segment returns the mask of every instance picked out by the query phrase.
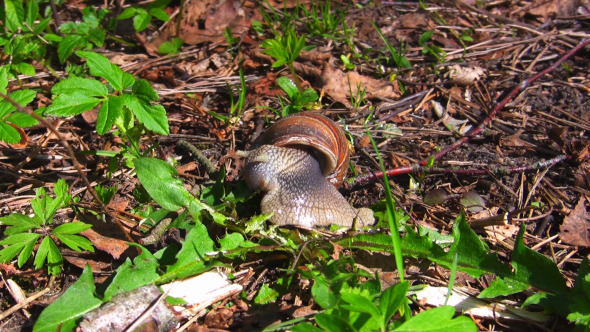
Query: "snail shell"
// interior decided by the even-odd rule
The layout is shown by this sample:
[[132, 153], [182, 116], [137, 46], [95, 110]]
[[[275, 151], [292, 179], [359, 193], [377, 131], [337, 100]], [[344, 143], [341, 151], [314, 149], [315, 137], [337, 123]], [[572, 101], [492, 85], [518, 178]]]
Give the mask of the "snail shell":
[[347, 173], [349, 160], [349, 153], [350, 151], [347, 139], [342, 130], [335, 122], [321, 115], [307, 112], [292, 115], [279, 120], [264, 133], [260, 140], [259, 145], [270, 145], [313, 150], [320, 163], [320, 167], [324, 176], [331, 183], [335, 186], [339, 186], [343, 181]]

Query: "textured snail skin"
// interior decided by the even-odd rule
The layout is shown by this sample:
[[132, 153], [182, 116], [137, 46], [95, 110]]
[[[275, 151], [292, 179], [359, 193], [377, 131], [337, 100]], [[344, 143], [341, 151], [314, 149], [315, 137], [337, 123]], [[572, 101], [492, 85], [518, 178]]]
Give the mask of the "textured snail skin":
[[312, 150], [297, 148], [290, 148], [267, 145], [263, 145], [250, 153], [243, 171], [243, 177], [249, 187], [254, 190], [262, 190], [266, 193], [261, 202], [262, 214], [275, 213], [269, 221], [278, 225], [295, 225], [308, 228], [328, 226], [332, 224], [349, 227], [355, 224], [360, 227], [375, 223], [372, 210], [365, 208], [357, 209], [353, 208], [331, 183], [326, 178], [320, 169], [320, 165]]

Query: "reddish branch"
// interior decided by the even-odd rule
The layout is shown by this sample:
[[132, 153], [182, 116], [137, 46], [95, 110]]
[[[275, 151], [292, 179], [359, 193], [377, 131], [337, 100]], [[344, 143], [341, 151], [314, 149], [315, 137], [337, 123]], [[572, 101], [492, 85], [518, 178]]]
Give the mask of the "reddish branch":
[[[520, 92], [525, 89], [532, 83], [544, 75], [553, 71], [562, 63], [568, 59], [581, 49], [590, 43], [590, 39], [583, 39], [578, 45], [569, 51], [562, 57], [552, 65], [516, 86], [513, 89], [503, 100], [494, 107], [486, 118], [476, 127], [460, 139], [424, 160], [412, 165], [393, 169], [386, 171], [386, 175], [390, 176], [427, 171], [433, 173], [440, 173], [447, 172], [467, 174], [484, 174], [490, 171], [485, 169], [475, 170], [466, 170], [429, 168], [425, 166], [430, 159], [438, 160], [447, 153], [454, 150], [474, 137], [483, 131], [486, 125], [496, 116], [497, 112], [501, 109]], [[509, 173], [527, 171], [549, 166], [568, 158], [568, 156], [559, 156], [548, 161], [535, 163], [534, 165], [530, 166], [508, 169]], [[376, 172], [370, 175], [361, 176], [351, 179], [351, 185], [358, 185], [370, 182], [383, 177], [383, 172]]]

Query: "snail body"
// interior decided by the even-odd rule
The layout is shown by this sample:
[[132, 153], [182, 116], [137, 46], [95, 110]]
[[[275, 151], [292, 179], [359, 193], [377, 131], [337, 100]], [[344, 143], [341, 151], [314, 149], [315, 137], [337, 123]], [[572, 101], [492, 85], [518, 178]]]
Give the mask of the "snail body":
[[367, 208], [356, 209], [351, 206], [335, 187], [341, 183], [346, 173], [349, 155], [347, 141], [341, 129], [332, 121], [322, 116], [311, 113], [301, 113], [280, 120], [264, 134], [259, 147], [249, 153], [242, 175], [250, 189], [265, 191], [261, 204], [262, 213], [275, 213], [269, 221], [278, 225], [294, 225], [311, 228], [328, 226], [333, 224], [349, 227], [356, 223], [357, 226], [365, 226], [374, 223], [373, 212]]

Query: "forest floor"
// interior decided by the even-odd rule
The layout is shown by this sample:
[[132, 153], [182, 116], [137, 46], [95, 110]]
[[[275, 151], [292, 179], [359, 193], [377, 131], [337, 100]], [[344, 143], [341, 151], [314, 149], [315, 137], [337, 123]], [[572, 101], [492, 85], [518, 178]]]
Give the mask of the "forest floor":
[[[132, 19], [119, 20], [102, 47], [93, 49], [128, 73], [151, 82], [168, 117], [169, 135], [144, 135], [139, 141], [144, 152], [151, 146], [158, 158], [177, 161], [176, 168], [185, 188], [194, 194], [217, 178], [176, 144], [183, 140], [195, 145], [218, 170], [224, 168], [226, 190], [240, 196], [243, 159], [235, 157], [235, 151], [251, 149], [262, 132], [278, 118], [300, 109], [320, 112], [343, 126], [351, 143], [353, 173], [341, 191], [354, 207], [373, 207], [380, 221], [374, 229], [386, 233], [383, 180], [369, 176], [381, 170], [368, 134], [375, 140], [389, 175], [392, 194], [412, 227], [435, 230], [444, 236], [453, 234], [455, 221], [462, 214], [488, 248], [507, 264], [513, 255], [521, 225], [526, 226], [522, 243], [553, 261], [571, 290], [590, 245], [588, 202], [590, 184], [590, 49], [586, 46], [546, 74], [527, 84], [529, 79], [558, 61], [590, 35], [589, 2], [548, 0], [478, 2], [474, 1], [332, 1], [326, 12], [326, 1], [241, 1], [205, 0], [187, 2], [180, 17], [178, 0], [162, 8], [173, 19], [167, 23], [154, 19], [145, 31], [135, 32]], [[0, 264], [0, 311], [5, 312], [20, 302], [9, 288], [9, 278], [29, 295], [49, 287], [48, 293], [1, 319], [0, 330], [30, 329], [44, 308], [60, 297], [90, 263], [96, 284], [106, 283], [125, 260], [138, 254], [126, 241], [140, 241], [152, 227], [140, 222], [158, 206], [138, 199], [140, 181], [124, 158], [87, 151], [121, 151], [122, 135], [97, 133], [98, 107], [74, 117], [46, 117], [63, 140], [42, 125], [21, 130], [21, 143], [0, 143], [0, 217], [19, 212], [28, 214], [36, 188], [45, 187], [50, 193], [58, 179], [65, 179], [74, 195], [78, 195], [77, 208], [64, 211], [60, 219], [83, 210], [97, 212], [76, 214], [75, 220], [93, 224], [92, 233], [82, 233], [95, 245], [95, 253], [60, 249], [65, 262], [59, 275], [50, 275], [47, 269], [35, 269], [30, 262], [21, 267], [14, 260]], [[288, 290], [279, 291], [272, 301], [253, 303], [263, 285], [279, 290], [277, 283], [296, 262], [304, 272], [310, 260], [262, 250], [224, 262], [244, 291], [211, 306], [189, 325], [191, 329], [259, 330], [271, 325], [315, 314], [321, 309], [313, 298], [309, 275], [299, 274]], [[273, 37], [272, 28], [279, 34], [290, 28], [305, 39], [306, 48], [292, 64], [304, 87], [313, 89], [320, 98], [296, 108], [294, 98], [278, 86], [278, 77], [293, 78], [286, 66], [273, 67], [274, 60], [260, 44]], [[494, 274], [452, 273], [427, 257], [407, 256], [404, 261], [406, 279], [415, 285], [446, 286], [452, 277], [454, 285], [474, 297], [491, 284]], [[66, 65], [84, 63], [74, 55], [62, 65], [55, 58], [51, 70], [35, 61], [36, 76], [23, 76], [9, 83], [8, 92], [24, 87], [38, 91], [30, 109], [51, 105], [50, 90], [66, 74]], [[470, 316], [481, 330], [562, 330], [574, 326], [558, 314], [539, 321]], [[352, 255], [358, 267], [377, 275], [383, 287], [400, 282], [392, 256], [339, 248], [331, 256]], [[87, 185], [62, 141], [71, 144], [90, 184], [117, 188], [107, 207], [121, 222], [99, 221], [100, 207], [86, 190]], [[245, 195], [227, 210], [235, 220], [249, 220], [259, 213], [260, 195]], [[83, 20], [81, 9], [104, 4], [75, 0], [57, 6], [57, 15], [63, 23]], [[172, 243], [184, 243], [187, 230], [176, 223], [146, 247], [153, 253]], [[503, 298], [517, 306], [539, 289], [531, 281], [532, 289]], [[209, 227], [209, 235], [215, 240], [240, 227]], [[181, 39], [170, 54], [162, 54], [161, 43]], [[410, 306], [415, 313], [436, 304], [416, 301]], [[482, 124], [480, 132], [452, 146]], [[431, 169], [418, 168], [420, 161], [430, 161]], [[260, 247], [270, 244], [253, 235]], [[491, 222], [494, 226], [480, 227], [478, 222]], [[123, 12], [120, 8], [111, 8], [111, 15]], [[506, 99], [519, 86], [522, 90]]]

